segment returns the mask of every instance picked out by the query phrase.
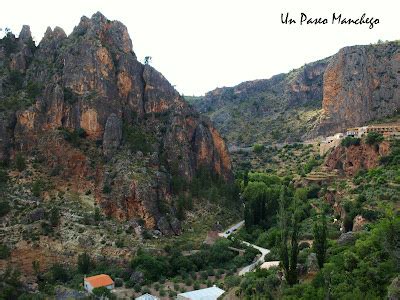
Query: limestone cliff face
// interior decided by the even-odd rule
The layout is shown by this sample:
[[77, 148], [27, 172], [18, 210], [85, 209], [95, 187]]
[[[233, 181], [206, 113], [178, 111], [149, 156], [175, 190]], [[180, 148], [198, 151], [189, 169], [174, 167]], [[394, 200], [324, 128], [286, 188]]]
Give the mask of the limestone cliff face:
[[322, 101], [323, 89], [323, 74], [329, 62], [329, 58], [308, 64], [287, 74], [280, 74], [267, 79], [244, 82], [236, 86], [219, 88], [209, 92], [199, 99], [189, 99], [194, 107], [201, 113], [209, 116], [223, 136], [227, 138], [228, 142], [234, 145], [249, 144], [256, 142], [262, 142], [279, 141], [279, 142], [300, 140], [308, 130], [313, 129], [317, 123]]
[[[19, 38], [11, 37], [17, 46], [7, 50], [4, 42], [0, 44], [0, 65], [5, 71], [0, 78], [0, 100], [5, 102], [18, 93], [25, 101], [23, 106], [8, 106], [0, 112], [0, 137], [3, 141], [0, 148], [0, 158], [4, 159], [18, 151], [39, 151], [51, 167], [62, 165], [62, 176], [77, 179], [77, 188], [94, 188], [97, 201], [105, 212], [118, 218], [143, 218], [149, 227], [155, 227], [162, 214], [159, 210], [159, 202], [171, 200], [171, 174], [181, 176], [189, 183], [200, 167], [204, 167], [228, 181], [232, 180], [231, 163], [224, 141], [207, 118], [198, 115], [162, 75], [151, 66], [141, 64], [132, 49], [132, 42], [124, 25], [117, 21], [110, 21], [98, 12], [92, 18], [83, 17], [70, 36], [66, 36], [62, 28], [48, 29], [38, 47], [32, 46], [29, 28], [24, 26]], [[75, 135], [80, 129], [84, 134], [84, 147], [74, 147], [61, 137], [63, 133], [69, 139], [80, 139]], [[17, 87], [7, 84], [16, 73], [21, 82]], [[171, 220], [171, 229], [175, 232], [179, 230]], [[163, 228], [168, 229], [163, 218]]]
[[333, 57], [324, 74], [323, 97], [322, 105], [323, 109], [323, 116], [319, 129], [319, 133], [324, 134], [343, 131], [346, 127], [362, 125], [371, 120], [394, 114], [400, 107], [400, 48], [398, 43], [394, 42], [376, 45], [347, 47], [342, 49]]
[[347, 148], [342, 146], [335, 147], [328, 155], [325, 160], [325, 164], [330, 171], [337, 170], [347, 175], [353, 176], [361, 169], [365, 169], [367, 170], [378, 166], [380, 157], [387, 155], [389, 152], [389, 142], [385, 141], [377, 145], [369, 145], [362, 142], [359, 146], [354, 145]]
[[388, 116], [398, 112], [400, 105], [400, 45], [398, 41], [373, 45], [355, 46], [343, 48], [334, 56], [306, 65], [287, 74], [280, 74], [266, 80], [257, 80], [245, 82], [233, 87], [219, 88], [207, 93], [204, 97], [189, 99], [198, 111], [209, 116], [213, 120], [221, 134], [233, 145], [248, 145], [257, 142], [269, 143], [274, 142], [288, 142], [330, 135], [335, 133], [345, 131], [348, 127], [365, 125], [368, 121]]

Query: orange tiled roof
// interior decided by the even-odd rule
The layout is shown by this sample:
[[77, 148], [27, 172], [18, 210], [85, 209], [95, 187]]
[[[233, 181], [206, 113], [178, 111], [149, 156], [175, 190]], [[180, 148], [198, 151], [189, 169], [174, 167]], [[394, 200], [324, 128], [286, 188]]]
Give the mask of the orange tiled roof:
[[110, 285], [114, 283], [114, 282], [109, 275], [104, 274], [100, 274], [100, 275], [93, 276], [85, 278], [84, 280], [90, 283], [93, 288], [96, 288]]

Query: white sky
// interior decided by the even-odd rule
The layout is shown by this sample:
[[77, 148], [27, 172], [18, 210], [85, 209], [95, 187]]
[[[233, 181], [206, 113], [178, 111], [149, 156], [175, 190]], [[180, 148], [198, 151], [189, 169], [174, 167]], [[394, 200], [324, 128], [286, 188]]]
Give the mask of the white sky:
[[[149, 55], [153, 57], [152, 65], [160, 71], [184, 95], [200, 95], [217, 87], [231, 86], [247, 80], [267, 78], [279, 73], [286, 72], [310, 62], [332, 55], [344, 46], [373, 43], [379, 40], [393, 40], [400, 39], [400, 0], [333, 0], [329, 1], [315, 0], [281, 0], [277, 1], [257, 0], [120, 0], [106, 1], [102, 0], [92, 1], [77, 0], [51, 1], [22, 1], [14, 0], [0, 5], [0, 28], [8, 27], [18, 34], [23, 24], [30, 25], [34, 38], [38, 42], [42, 37], [47, 27], [61, 26], [68, 35], [78, 23], [82, 15], [90, 16], [97, 11], [101, 11], [108, 19], [120, 21], [126, 25], [132, 40], [134, 50], [140, 60]], [[351, 18], [358, 18], [365, 12], [367, 16], [379, 18], [381, 23], [369, 30], [368, 25], [282, 25], [279, 16], [287, 11], [297, 20], [302, 11], [311, 17], [324, 17], [331, 21], [332, 12], [336, 12]]]

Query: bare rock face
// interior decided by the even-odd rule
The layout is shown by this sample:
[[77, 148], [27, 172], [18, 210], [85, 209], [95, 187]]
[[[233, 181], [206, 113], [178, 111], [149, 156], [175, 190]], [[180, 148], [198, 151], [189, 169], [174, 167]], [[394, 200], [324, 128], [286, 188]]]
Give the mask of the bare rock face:
[[365, 125], [370, 120], [392, 115], [400, 108], [400, 44], [396, 42], [387, 42], [382, 44], [346, 47], [342, 49], [335, 55], [316, 62], [307, 64], [286, 74], [279, 74], [268, 79], [264, 79], [244, 82], [236, 86], [219, 88], [209, 92], [203, 97], [192, 101], [193, 106], [201, 113], [208, 115], [216, 125], [217, 129], [227, 138], [229, 143], [235, 145], [248, 145], [257, 142], [280, 142], [302, 140], [344, 132], [348, 127]]
[[351, 230], [350, 232], [342, 233], [337, 241], [338, 244], [342, 246], [345, 245], [350, 245], [354, 244], [357, 238], [353, 232]]
[[104, 156], [109, 160], [112, 156], [117, 150], [120, 145], [122, 138], [122, 122], [120, 118], [118, 117], [113, 113], [107, 119], [107, 120], [103, 137], [103, 150]]
[[389, 43], [366, 46], [356, 46], [343, 48], [333, 57], [324, 74], [323, 97], [322, 108], [323, 106], [323, 117], [319, 129], [319, 133], [326, 134], [336, 132], [341, 132], [348, 127], [364, 125], [367, 121], [374, 119], [390, 115], [400, 108], [400, 48], [397, 42], [391, 42]]
[[[204, 168], [228, 181], [232, 180], [231, 162], [224, 141], [207, 118], [199, 116], [184, 100], [161, 73], [150, 66], [141, 64], [132, 50], [132, 42], [124, 25], [117, 21], [110, 21], [100, 13], [96, 13], [91, 18], [83, 17], [68, 37], [61, 28], [48, 28], [38, 47], [32, 46], [29, 27], [24, 26], [18, 39], [14, 37], [16, 46], [12, 53], [6, 53], [4, 48], [0, 47], [0, 66], [7, 66], [21, 73], [21, 85], [12, 89], [1, 83], [0, 100], [14, 93], [29, 99], [30, 104], [0, 112], [0, 158], [5, 159], [17, 150], [41, 154], [50, 168], [61, 167], [60, 177], [73, 184], [74, 188], [80, 191], [91, 189], [94, 193], [96, 201], [106, 214], [119, 219], [142, 219], [148, 228], [163, 227], [165, 233], [180, 234], [180, 225], [171, 209], [159, 209], [172, 206], [171, 181], [172, 176], [179, 176], [189, 183], [200, 168]], [[0, 76], [0, 83], [7, 82], [10, 78]], [[86, 147], [80, 147], [81, 141], [85, 141]]]
[[[318, 119], [309, 115], [315, 115], [321, 108], [323, 89], [323, 76], [330, 59], [330, 57], [322, 60], [308, 64], [287, 74], [279, 74], [270, 78], [244, 82], [234, 87], [228, 87], [218, 88], [209, 92], [203, 97], [192, 102], [193, 106], [201, 113], [209, 116], [223, 136], [227, 138], [228, 142], [235, 145], [244, 144], [252, 144], [257, 141], [264, 142], [269, 140], [292, 141], [302, 138], [306, 133], [302, 125], [312, 128], [317, 124]], [[279, 130], [279, 137], [271, 136], [271, 131]], [[288, 128], [283, 128], [285, 121], [290, 121]], [[304, 124], [299, 124], [302, 118], [306, 119]], [[304, 117], [296, 116], [300, 112]]]
[[389, 144], [386, 140], [378, 145], [370, 145], [363, 143], [357, 146], [353, 145], [347, 148], [342, 146], [339, 146], [333, 149], [332, 153], [329, 153], [325, 161], [325, 164], [330, 171], [335, 169], [340, 171], [347, 175], [354, 175], [361, 169], [369, 169], [374, 168], [378, 166], [380, 157], [388, 154], [389, 150]]
[[353, 230], [351, 231], [358, 232], [356, 231], [361, 231], [363, 229], [364, 225], [368, 223], [366, 219], [363, 216], [359, 215], [358, 215], [354, 218], [353, 223]]

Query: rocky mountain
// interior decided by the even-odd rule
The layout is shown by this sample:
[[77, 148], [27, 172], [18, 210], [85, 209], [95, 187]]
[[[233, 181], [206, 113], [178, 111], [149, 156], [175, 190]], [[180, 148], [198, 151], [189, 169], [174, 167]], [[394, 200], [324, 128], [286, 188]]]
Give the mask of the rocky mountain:
[[20, 156], [31, 157], [43, 165], [51, 176], [58, 178], [57, 188], [77, 191], [91, 196], [104, 213], [119, 219], [142, 219], [148, 228], [157, 228], [166, 233], [180, 231], [172, 206], [173, 183], [178, 179], [189, 183], [201, 168], [227, 181], [232, 181], [231, 163], [224, 141], [207, 117], [201, 116], [191, 107], [159, 72], [149, 65], [140, 63], [132, 49], [132, 43], [126, 27], [118, 21], [110, 21], [100, 13], [96, 13], [91, 18], [83, 17], [68, 37], [61, 28], [48, 28], [37, 48], [32, 40], [29, 27], [25, 25], [17, 38], [9, 32], [0, 42], [0, 157], [2, 161], [14, 160]]
[[285, 74], [276, 75], [269, 79], [258, 80], [245, 82], [233, 87], [218, 88], [207, 93], [204, 97], [187, 98], [198, 111], [209, 116], [231, 145], [243, 145], [255, 143], [290, 142], [303, 140], [342, 131], [351, 126], [360, 126], [371, 120], [391, 115], [400, 107], [399, 93], [400, 69], [400, 45], [397, 41], [372, 45], [347, 47], [342, 49], [334, 56], [309, 64]]

